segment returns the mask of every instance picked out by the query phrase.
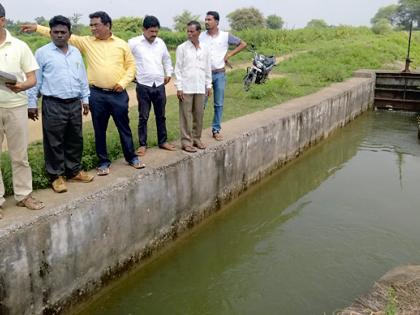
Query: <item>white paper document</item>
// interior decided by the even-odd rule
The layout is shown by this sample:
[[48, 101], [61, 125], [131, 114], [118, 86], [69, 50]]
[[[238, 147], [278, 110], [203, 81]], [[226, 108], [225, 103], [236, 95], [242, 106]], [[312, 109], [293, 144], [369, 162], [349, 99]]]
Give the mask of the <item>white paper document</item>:
[[17, 77], [13, 74], [1, 71], [0, 72], [0, 89], [3, 90], [10, 92], [12, 91], [10, 89], [6, 87], [5, 83], [10, 83], [15, 84], [17, 81]]

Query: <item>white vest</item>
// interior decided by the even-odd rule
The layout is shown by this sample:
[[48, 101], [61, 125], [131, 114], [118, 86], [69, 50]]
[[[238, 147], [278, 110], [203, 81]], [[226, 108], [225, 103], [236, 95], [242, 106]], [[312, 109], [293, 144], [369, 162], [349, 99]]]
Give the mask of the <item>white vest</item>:
[[202, 32], [199, 38], [200, 42], [206, 44], [210, 51], [211, 57], [211, 66], [212, 70], [224, 68], [225, 66], [224, 58], [227, 52], [229, 47], [228, 43], [229, 37], [229, 32], [219, 31], [217, 36], [213, 37], [208, 34], [208, 32]]

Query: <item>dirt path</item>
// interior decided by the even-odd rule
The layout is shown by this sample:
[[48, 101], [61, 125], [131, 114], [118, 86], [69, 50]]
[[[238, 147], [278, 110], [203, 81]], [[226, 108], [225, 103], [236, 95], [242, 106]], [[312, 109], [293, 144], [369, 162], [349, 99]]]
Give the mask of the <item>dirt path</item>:
[[[42, 127], [41, 120], [35, 121], [37, 122], [32, 121], [28, 121], [29, 139], [29, 143], [41, 140], [42, 138]], [[135, 88], [127, 89], [129, 96], [129, 106], [137, 106], [137, 102]], [[176, 88], [174, 84], [174, 78], [166, 85], [166, 92], [167, 96], [176, 95]], [[233, 69], [227, 69], [228, 72], [233, 70], [242, 69], [246, 69], [250, 65], [250, 61], [249, 61], [233, 65]], [[295, 54], [290, 54], [276, 57], [277, 63], [281, 62], [295, 56]], [[83, 122], [87, 122], [91, 120], [90, 114], [83, 118]], [[3, 150], [7, 148], [6, 140], [3, 143]], [[277, 74], [272, 77], [280, 77], [283, 75]]]

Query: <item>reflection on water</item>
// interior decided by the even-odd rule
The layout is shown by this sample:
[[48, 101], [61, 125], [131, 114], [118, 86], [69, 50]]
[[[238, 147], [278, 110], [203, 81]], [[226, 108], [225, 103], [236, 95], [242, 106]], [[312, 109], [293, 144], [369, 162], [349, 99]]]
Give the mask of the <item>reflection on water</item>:
[[420, 148], [416, 138], [416, 125], [413, 115], [385, 112], [369, 112], [336, 133], [332, 138], [319, 145], [260, 184], [254, 187], [205, 225], [195, 230], [188, 238], [181, 240], [177, 246], [133, 275], [117, 284], [79, 314], [215, 314], [332, 314], [334, 310], [348, 305], [355, 297], [368, 291], [374, 281], [391, 268], [399, 264], [420, 263], [420, 227], [420, 196], [418, 189], [420, 170]]

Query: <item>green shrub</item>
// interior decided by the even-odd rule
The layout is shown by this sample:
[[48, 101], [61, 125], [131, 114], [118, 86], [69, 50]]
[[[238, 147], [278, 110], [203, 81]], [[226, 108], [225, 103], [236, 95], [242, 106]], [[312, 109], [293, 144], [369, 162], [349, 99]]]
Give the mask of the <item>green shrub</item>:
[[391, 32], [392, 30], [392, 26], [388, 20], [386, 19], [379, 19], [372, 27], [372, 31], [376, 34], [386, 34]]

